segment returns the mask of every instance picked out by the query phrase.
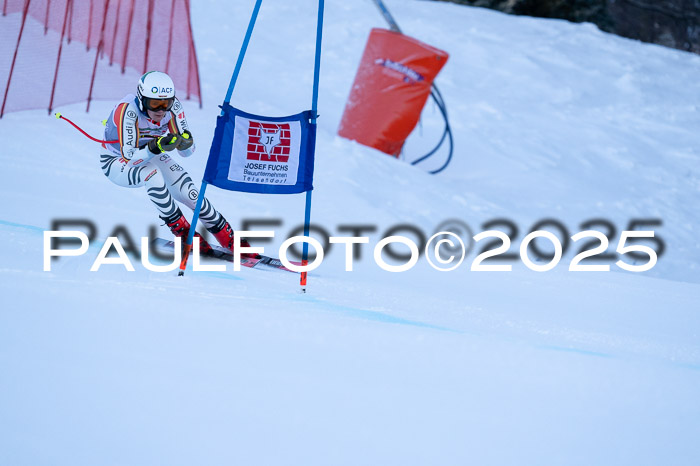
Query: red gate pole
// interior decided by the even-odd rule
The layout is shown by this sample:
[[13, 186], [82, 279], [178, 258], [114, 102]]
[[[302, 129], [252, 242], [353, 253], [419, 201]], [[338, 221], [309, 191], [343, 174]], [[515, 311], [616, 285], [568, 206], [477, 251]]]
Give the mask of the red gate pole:
[[92, 34], [92, 28], [93, 30], [92, 24], [93, 26], [92, 21], [94, 9], [94, 0], [90, 0], [90, 6], [88, 20], [88, 31], [86, 47], [86, 51], [90, 51], [90, 46]]
[[93, 67], [90, 84], [87, 100], [86, 113], [89, 113], [92, 98], [92, 94], [94, 87], [94, 83], [96, 75], [96, 72], [99, 56], [103, 46], [103, 42], [100, 41], [96, 49], [96, 55]]
[[64, 19], [58, 53], [54, 76], [51, 95], [48, 110], [49, 115], [53, 107], [53, 103], [55, 95], [55, 91], [60, 63], [62, 52], [63, 42], [65, 35], [68, 15], [69, 9], [72, 3], [72, 0], [67, 0], [66, 5], [66, 10], [64, 15]]
[[70, 7], [68, 17], [68, 26], [67, 43], [70, 44], [72, 40], [73, 15], [73, 4], [74, 3], [70, 2]]
[[100, 55], [103, 51], [104, 45], [104, 34], [106, 26], [106, 20], [109, 8], [110, 0], [106, 0], [105, 10], [104, 10], [102, 23], [101, 27], [100, 38], [96, 51], [96, 55], [94, 63], [93, 68], [87, 102], [86, 112], [89, 112], [90, 108], [90, 104], [92, 99], [92, 94], [94, 87], [94, 83], [96, 75], [97, 66]]
[[166, 61], [165, 72], [169, 74], [170, 62], [170, 57], [172, 46], [174, 18], [175, 0], [171, 0], [171, 10], [169, 26], [169, 32], [168, 45], [166, 57]]
[[135, 0], [131, 0], [130, 5], [129, 22], [127, 28], [127, 34], [124, 48], [124, 52], [122, 62], [122, 67], [121, 71], [124, 75], [127, 61], [128, 54], [130, 41], [131, 30], [133, 22], [134, 13], [135, 5], [134, 6]]
[[45, 14], [45, 25], [44, 34], [46, 35], [48, 31], [48, 25], [50, 9], [51, 4], [51, 0], [47, 0], [47, 2]]
[[154, 4], [154, 0], [148, 0], [147, 24], [146, 31], [146, 38], [144, 54], [143, 70], [142, 73], [146, 73], [148, 71], [148, 61], [152, 28], [153, 14]]
[[110, 56], [109, 65], [112, 66], [114, 60], [114, 56], [116, 41], [117, 33], [119, 24], [121, 9], [122, 1], [117, 1], [117, 7], [114, 26], [112, 37], [112, 44], [110, 52]]
[[[191, 59], [194, 63], [194, 72], [196, 79], [197, 91], [199, 98], [200, 104], [200, 108], [202, 108], [202, 100], [201, 85], [199, 77], [198, 59], [197, 58], [194, 43], [192, 27], [191, 21], [190, 6], [189, 0], [184, 0], [186, 9], [187, 19], [189, 34], [190, 49]], [[193, 70], [191, 68], [188, 72], [188, 89], [189, 87], [189, 76]], [[188, 91], [189, 94], [189, 88]]]

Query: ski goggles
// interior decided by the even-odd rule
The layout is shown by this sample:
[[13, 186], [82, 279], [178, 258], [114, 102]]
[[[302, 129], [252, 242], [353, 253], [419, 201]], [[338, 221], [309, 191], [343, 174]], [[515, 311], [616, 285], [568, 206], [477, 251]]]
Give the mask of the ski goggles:
[[160, 110], [169, 111], [172, 107], [174, 102], [174, 98], [158, 99], [144, 98], [144, 104], [145, 108], [152, 111], [156, 111]]

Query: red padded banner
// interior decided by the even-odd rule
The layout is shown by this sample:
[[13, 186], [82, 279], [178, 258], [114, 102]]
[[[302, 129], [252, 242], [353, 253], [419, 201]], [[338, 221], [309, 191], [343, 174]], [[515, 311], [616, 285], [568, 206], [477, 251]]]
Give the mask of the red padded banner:
[[405, 35], [378, 28], [371, 31], [338, 131], [339, 135], [398, 157], [405, 141], [418, 122], [422, 110], [429, 95], [432, 82], [446, 62], [448, 57], [447, 53]]

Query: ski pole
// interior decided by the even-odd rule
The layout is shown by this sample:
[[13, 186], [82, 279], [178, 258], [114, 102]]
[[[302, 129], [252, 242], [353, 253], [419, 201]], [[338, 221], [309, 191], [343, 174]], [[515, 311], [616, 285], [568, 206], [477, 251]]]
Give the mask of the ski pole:
[[111, 141], [107, 141], [98, 139], [91, 136], [69, 119], [65, 117], [60, 113], [57, 112], [55, 115], [57, 119], [62, 119], [69, 123], [84, 135], [93, 141], [104, 144], [110, 144], [119, 143], [119, 140]]

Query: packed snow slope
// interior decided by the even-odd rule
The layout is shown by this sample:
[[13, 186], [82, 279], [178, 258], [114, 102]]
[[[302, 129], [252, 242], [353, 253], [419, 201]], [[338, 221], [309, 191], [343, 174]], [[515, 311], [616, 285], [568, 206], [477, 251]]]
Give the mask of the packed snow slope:
[[[309, 294], [301, 295], [296, 275], [264, 271], [188, 272], [185, 277], [148, 271], [134, 258], [134, 273], [117, 264], [89, 270], [105, 239], [120, 225], [137, 241], [153, 227], [167, 237], [143, 191], [115, 187], [100, 173], [97, 145], [40, 110], [9, 114], [0, 121], [0, 196], [5, 200], [0, 215], [0, 465], [192, 465], [268, 464], [697, 465], [700, 460], [700, 315], [699, 220], [700, 198], [700, 60], [698, 56], [604, 34], [591, 25], [509, 16], [487, 10], [433, 2], [387, 0], [404, 32], [451, 53], [437, 82], [448, 104], [456, 148], [453, 164], [437, 177], [424, 172], [441, 164], [440, 155], [418, 168], [410, 165], [441, 133], [438, 110], [429, 104], [400, 161], [334, 136], [370, 28], [384, 26], [371, 1], [326, 1], [319, 109], [320, 113], [312, 220], [335, 236], [353, 235], [341, 227], [356, 224], [376, 226], [353, 272], [344, 272], [344, 250], [337, 244], [309, 278]], [[473, 246], [463, 265], [451, 272], [437, 272], [423, 258], [408, 272], [390, 274], [372, 261], [373, 246], [392, 227], [407, 223], [429, 236], [446, 220], [460, 220], [476, 235], [493, 219], [506, 219], [519, 228], [510, 251], [517, 253], [523, 236], [541, 219], [558, 220], [570, 236], [591, 227], [609, 233], [611, 253], [631, 219], [646, 219], [666, 247], [655, 268], [641, 274], [622, 271], [612, 259], [610, 272], [569, 272], [568, 266], [582, 243], [570, 244], [560, 264], [549, 272], [534, 272], [514, 258], [512, 272], [475, 272], [469, 267], [484, 243]], [[310, 108], [316, 7], [314, 0], [264, 2], [232, 102], [246, 111], [277, 116]], [[192, 18], [203, 86], [204, 106], [185, 105], [198, 148], [194, 157], [181, 161], [197, 183], [201, 179], [217, 117], [254, 2], [193, 1]], [[244, 220], [279, 220], [273, 243], [264, 244], [270, 255], [303, 219], [304, 196], [258, 196], [209, 188], [207, 196], [238, 229]], [[57, 218], [94, 221], [98, 235], [85, 255], [54, 260], [51, 272], [43, 272], [43, 234]], [[87, 115], [83, 103], [57, 109], [97, 136], [113, 102], [98, 102]]]

